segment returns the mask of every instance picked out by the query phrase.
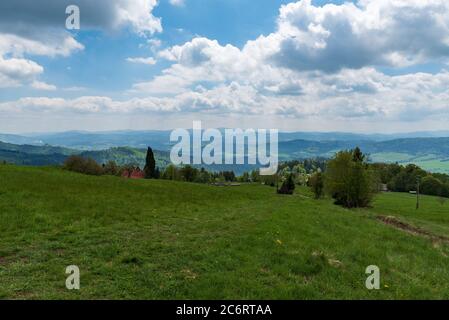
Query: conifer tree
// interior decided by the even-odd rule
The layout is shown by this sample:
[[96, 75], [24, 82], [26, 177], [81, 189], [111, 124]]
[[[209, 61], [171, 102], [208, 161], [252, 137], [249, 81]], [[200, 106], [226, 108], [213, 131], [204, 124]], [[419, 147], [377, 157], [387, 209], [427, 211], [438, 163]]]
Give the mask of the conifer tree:
[[146, 158], [146, 163], [144, 168], [145, 178], [147, 179], [151, 179], [156, 178], [156, 173], [155, 168], [156, 170], [156, 164], [153, 151], [151, 147], [148, 147]]

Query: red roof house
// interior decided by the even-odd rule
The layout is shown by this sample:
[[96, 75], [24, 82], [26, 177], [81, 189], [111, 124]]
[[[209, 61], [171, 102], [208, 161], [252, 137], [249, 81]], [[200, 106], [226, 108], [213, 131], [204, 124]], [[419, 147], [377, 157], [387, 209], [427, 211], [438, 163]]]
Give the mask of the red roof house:
[[129, 170], [124, 170], [122, 174], [123, 179], [124, 178], [133, 179], [144, 179], [145, 177], [145, 173], [139, 168], [135, 168], [137, 169]]

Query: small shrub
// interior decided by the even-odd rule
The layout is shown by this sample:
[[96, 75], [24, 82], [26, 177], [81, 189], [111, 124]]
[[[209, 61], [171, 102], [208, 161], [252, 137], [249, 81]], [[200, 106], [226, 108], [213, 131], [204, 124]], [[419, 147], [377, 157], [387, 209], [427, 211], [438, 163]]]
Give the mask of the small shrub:
[[184, 181], [189, 182], [193, 182], [195, 181], [199, 171], [195, 168], [189, 165], [186, 165], [180, 169], [180, 173]]
[[444, 185], [441, 181], [434, 177], [429, 175], [429, 176], [424, 177], [421, 182], [420, 191], [423, 194], [435, 196], [440, 196], [442, 193]]
[[91, 158], [87, 158], [86, 161], [85, 170], [83, 173], [90, 175], [96, 175], [98, 176], [103, 174], [103, 170], [101, 166], [94, 160]]
[[281, 187], [277, 192], [279, 193], [277, 194], [291, 195], [293, 194], [295, 189], [295, 185], [292, 174], [290, 174], [286, 180], [283, 183]]
[[114, 175], [112, 176], [118, 175], [119, 171], [119, 167], [117, 165], [114, 161], [110, 161], [104, 165], [103, 169], [103, 173], [106, 175]]
[[315, 198], [315, 199], [319, 199], [323, 197], [324, 193], [324, 178], [322, 173], [321, 172], [317, 172], [311, 176], [308, 182], [314, 194]]

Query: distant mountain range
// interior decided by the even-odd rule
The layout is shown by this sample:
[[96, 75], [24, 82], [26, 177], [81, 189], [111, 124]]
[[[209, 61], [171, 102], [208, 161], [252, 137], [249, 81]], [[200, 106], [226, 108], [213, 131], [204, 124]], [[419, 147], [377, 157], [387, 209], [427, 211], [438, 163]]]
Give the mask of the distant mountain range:
[[[171, 131], [161, 131], [117, 131], [99, 132], [73, 131], [57, 133], [34, 133], [18, 135], [4, 134], [0, 134], [0, 141], [15, 144], [43, 145], [47, 144], [55, 146], [59, 146], [83, 150], [101, 150], [113, 147], [119, 147], [126, 146], [136, 148], [145, 148], [149, 145], [158, 150], [169, 151], [171, 144], [169, 140]], [[340, 141], [344, 142], [363, 141], [374, 141], [379, 142], [400, 139], [449, 137], [449, 131], [428, 131], [424, 132], [401, 133], [395, 134], [364, 134], [337, 132], [280, 132], [279, 137], [279, 141], [307, 140], [312, 141]]]
[[[62, 164], [68, 155], [77, 154], [93, 158], [101, 164], [114, 159], [118, 164], [133, 163], [143, 166], [147, 145], [155, 149], [158, 165], [163, 169], [169, 162], [169, 151], [172, 145], [169, 140], [170, 131], [124, 131], [102, 132], [87, 132], [71, 131], [73, 132], [18, 135], [0, 134], [0, 160], [18, 164], [35, 165]], [[279, 155], [280, 161], [320, 157], [331, 157], [335, 152], [346, 149], [351, 149], [358, 146], [369, 155], [371, 161], [378, 162], [396, 162], [404, 164], [414, 163], [429, 171], [449, 173], [449, 132], [441, 131], [437, 132], [422, 132], [402, 134], [372, 134], [368, 135], [349, 133], [328, 133], [294, 132], [290, 133], [282, 132], [279, 136]], [[255, 168], [252, 166], [205, 166], [211, 170], [233, 170], [238, 173]]]

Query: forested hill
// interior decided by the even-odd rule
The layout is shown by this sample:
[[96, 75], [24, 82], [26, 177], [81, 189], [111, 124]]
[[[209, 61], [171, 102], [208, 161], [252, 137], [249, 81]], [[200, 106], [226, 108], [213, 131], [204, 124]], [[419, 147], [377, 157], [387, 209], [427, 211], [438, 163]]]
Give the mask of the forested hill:
[[385, 141], [369, 141], [365, 140], [351, 141], [319, 141], [297, 140], [280, 142], [279, 149], [281, 160], [300, 159], [318, 157], [330, 157], [336, 152], [341, 150], [352, 149], [358, 145], [367, 155], [368, 153], [371, 162], [383, 162], [390, 163], [397, 162], [403, 164], [413, 163], [421, 167], [426, 170], [434, 172], [449, 173], [449, 138], [408, 138]]
[[[141, 149], [126, 147], [117, 147], [96, 151], [85, 151], [60, 147], [46, 146], [18, 145], [0, 142], [0, 161], [5, 161], [9, 163], [23, 165], [61, 165], [69, 155], [80, 155], [84, 157], [89, 157], [95, 160], [99, 163], [105, 163], [109, 161], [114, 161], [120, 165], [128, 164], [139, 165], [143, 167], [145, 159], [146, 149]], [[155, 155], [158, 166], [165, 167], [169, 161], [169, 156], [168, 152], [159, 151], [155, 151]]]
[[[354, 149], [357, 145], [367, 154], [372, 162], [397, 162], [403, 164], [414, 163], [429, 171], [436, 172], [449, 173], [449, 138], [402, 138], [386, 141], [361, 140], [343, 141], [320, 141], [302, 140], [280, 141], [279, 146], [279, 155], [281, 161], [322, 157], [330, 157], [340, 150]], [[134, 164], [143, 166], [146, 148], [120, 147], [105, 148], [104, 150], [84, 151], [73, 148], [57, 147], [46, 145], [20, 145], [0, 142], [0, 160], [15, 164], [34, 165], [61, 164], [67, 156], [77, 154], [92, 158], [101, 164], [111, 160], [115, 161], [119, 164]], [[169, 162], [169, 151], [155, 151], [156, 160], [159, 167], [164, 168]], [[233, 170], [237, 172], [251, 170], [249, 166], [239, 167], [216, 168], [222, 170]], [[159, 146], [165, 144], [160, 141]], [[150, 142], [150, 146], [157, 150]]]
[[298, 140], [287, 141], [281, 142], [279, 147], [280, 153], [288, 157], [295, 155], [320, 156], [330, 156], [338, 150], [352, 149], [358, 145], [365, 153], [371, 154], [391, 152], [392, 153], [400, 153], [414, 155], [426, 155], [433, 154], [449, 159], [449, 138], [409, 138], [405, 139], [398, 139], [380, 142], [363, 140], [343, 141], [320, 141]]

